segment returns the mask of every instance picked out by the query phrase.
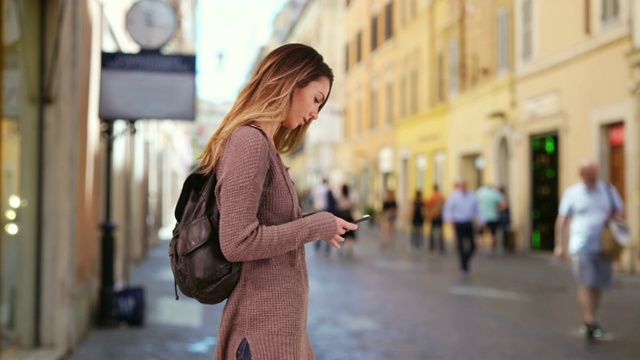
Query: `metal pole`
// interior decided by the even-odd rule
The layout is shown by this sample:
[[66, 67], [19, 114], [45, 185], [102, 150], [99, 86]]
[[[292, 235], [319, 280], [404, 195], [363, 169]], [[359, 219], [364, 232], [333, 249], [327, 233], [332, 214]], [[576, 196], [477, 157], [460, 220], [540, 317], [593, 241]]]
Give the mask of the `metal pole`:
[[102, 233], [102, 242], [101, 240], [102, 252], [101, 291], [99, 313], [99, 324], [102, 326], [112, 326], [116, 324], [114, 296], [114, 245], [115, 241], [113, 233], [116, 228], [116, 224], [111, 219], [111, 186], [112, 158], [114, 134], [113, 133], [113, 120], [102, 120], [102, 133], [106, 141], [105, 180], [106, 195], [105, 196], [105, 222], [101, 225]]

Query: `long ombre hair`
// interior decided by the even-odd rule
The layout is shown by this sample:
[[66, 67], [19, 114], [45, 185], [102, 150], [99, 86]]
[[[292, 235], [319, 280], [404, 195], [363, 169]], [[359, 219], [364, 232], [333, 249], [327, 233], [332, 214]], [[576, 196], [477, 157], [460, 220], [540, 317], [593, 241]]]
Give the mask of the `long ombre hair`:
[[[229, 113], [225, 116], [220, 126], [210, 139], [200, 156], [199, 168], [202, 172], [207, 173], [212, 171], [220, 158], [224, 145], [236, 129], [249, 124], [255, 121], [275, 123], [282, 123], [285, 119], [290, 108], [293, 94], [296, 88], [301, 88], [322, 77], [326, 77], [330, 83], [330, 90], [319, 109], [323, 107], [329, 97], [333, 80], [333, 72], [316, 50], [306, 45], [300, 44], [285, 44], [270, 52], [259, 64], [251, 79], [239, 94]], [[281, 153], [287, 153], [296, 149], [301, 143], [310, 123], [309, 122], [292, 130], [279, 126], [274, 135], [274, 142], [277, 150]]]

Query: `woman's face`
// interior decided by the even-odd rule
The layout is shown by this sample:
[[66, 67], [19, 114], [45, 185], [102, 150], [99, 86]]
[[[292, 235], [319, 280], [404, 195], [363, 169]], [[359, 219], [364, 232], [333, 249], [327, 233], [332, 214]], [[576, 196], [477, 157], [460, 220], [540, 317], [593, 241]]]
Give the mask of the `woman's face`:
[[320, 106], [323, 104], [330, 89], [330, 84], [329, 79], [325, 77], [320, 78], [311, 82], [306, 86], [302, 88], [295, 88], [292, 99], [290, 108], [285, 119], [282, 123], [282, 126], [288, 129], [294, 129], [305, 124], [310, 121], [317, 119]]

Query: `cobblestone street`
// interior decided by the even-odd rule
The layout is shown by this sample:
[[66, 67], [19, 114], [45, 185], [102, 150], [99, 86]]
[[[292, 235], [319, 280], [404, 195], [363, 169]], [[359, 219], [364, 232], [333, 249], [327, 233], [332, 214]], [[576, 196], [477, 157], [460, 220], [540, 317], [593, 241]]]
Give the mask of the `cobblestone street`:
[[[640, 279], [622, 275], [617, 276], [613, 289], [605, 295], [599, 320], [609, 335], [598, 343], [588, 343], [578, 334], [579, 314], [574, 295], [573, 279], [567, 264], [558, 264], [545, 254], [489, 255], [482, 251], [473, 260], [471, 277], [465, 281], [459, 278], [455, 253], [451, 247], [445, 256], [433, 256], [424, 251], [410, 251], [407, 236], [400, 235], [394, 250], [381, 252], [378, 248], [377, 229], [362, 226], [354, 258], [345, 257], [335, 251], [328, 256], [308, 245], [307, 254], [310, 278], [310, 295], [308, 333], [318, 360], [377, 359], [639, 359], [640, 352]], [[148, 315], [143, 328], [94, 329], [69, 360], [131, 359], [212, 359], [218, 326], [223, 305], [205, 306], [183, 297], [176, 302], [173, 293], [173, 280], [167, 257], [167, 242], [163, 242], [132, 272], [132, 284], [145, 286]]]

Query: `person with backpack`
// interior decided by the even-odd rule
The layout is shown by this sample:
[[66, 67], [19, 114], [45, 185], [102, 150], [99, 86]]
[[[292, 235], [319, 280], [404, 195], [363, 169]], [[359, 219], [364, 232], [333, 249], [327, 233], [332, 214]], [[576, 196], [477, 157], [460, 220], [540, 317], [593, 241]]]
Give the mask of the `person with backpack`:
[[293, 151], [300, 145], [307, 130], [327, 101], [333, 81], [333, 73], [320, 54], [311, 47], [300, 44], [286, 44], [270, 52], [259, 64], [251, 79], [241, 92], [220, 126], [210, 139], [201, 155], [199, 167], [206, 173], [215, 172], [217, 179], [214, 193], [219, 210], [219, 239], [222, 252], [229, 261], [242, 263], [239, 279], [225, 304], [219, 329], [214, 359], [315, 359], [306, 331], [309, 286], [305, 254], [305, 244], [320, 239], [338, 248], [344, 240], [342, 236], [345, 232], [357, 229], [356, 225], [339, 218], [328, 212], [319, 212], [304, 217], [298, 203], [296, 190], [279, 154]]

